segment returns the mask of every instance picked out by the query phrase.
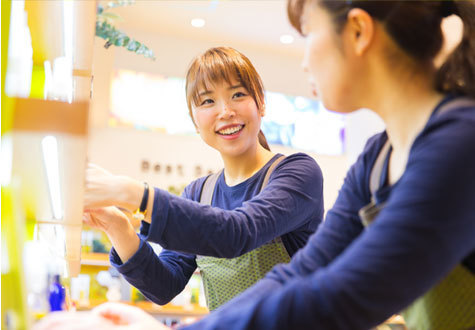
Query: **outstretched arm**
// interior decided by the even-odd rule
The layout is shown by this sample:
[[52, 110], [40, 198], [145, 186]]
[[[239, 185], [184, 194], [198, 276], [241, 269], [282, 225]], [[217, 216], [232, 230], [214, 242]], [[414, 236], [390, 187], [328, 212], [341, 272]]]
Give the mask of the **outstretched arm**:
[[297, 154], [288, 157], [279, 164], [271, 175], [269, 183], [262, 192], [245, 202], [240, 207], [230, 210], [204, 205], [172, 195], [160, 189], [155, 189], [154, 207], [150, 226], [145, 225], [144, 233], [148, 240], [155, 242], [166, 248], [196, 254], [230, 258], [241, 255], [285, 234], [308, 225], [320, 222], [323, 216], [323, 181], [320, 169], [314, 160], [305, 154]]
[[111, 263], [125, 278], [129, 282], [151, 300], [159, 304], [167, 303], [182, 291], [196, 268], [195, 256], [171, 251], [163, 251], [158, 257], [149, 244], [140, 239], [124, 214], [115, 207], [92, 209], [85, 216], [86, 223], [95, 228], [103, 230], [112, 242], [113, 248], [110, 255]]
[[[290, 232], [311, 222], [320, 222], [323, 216], [323, 179], [320, 169], [314, 160], [305, 154], [296, 154], [287, 157], [276, 168], [270, 178], [270, 182], [262, 192], [234, 210], [226, 210], [205, 205], [189, 200], [190, 194], [185, 191], [184, 197], [178, 197], [158, 188], [150, 189], [149, 206], [147, 215], [142, 232], [147, 240], [157, 243], [165, 248], [193, 254], [208, 255], [218, 257], [236, 257], [256, 248], [282, 235]], [[114, 205], [134, 210], [139, 206], [143, 192], [143, 183], [125, 177], [113, 175], [102, 169], [95, 166], [89, 166], [86, 179], [85, 203], [87, 207]]]
[[[320, 260], [332, 233], [321, 231], [334, 223], [333, 213], [329, 213], [326, 221], [289, 265], [276, 267], [266, 278], [195, 325], [191, 329], [223, 329], [227, 328], [256, 329], [320, 328], [325, 329], [366, 329], [381, 323], [392, 314], [400, 311], [441, 280], [475, 248], [475, 224], [473, 220], [475, 188], [475, 145], [467, 142], [475, 141], [471, 122], [466, 122], [457, 129], [450, 130], [444, 138], [427, 137], [424, 142], [416, 141], [404, 174], [394, 188], [385, 208], [370, 227], [364, 231], [336, 257], [329, 264], [324, 261], [316, 263], [313, 271], [306, 263], [314, 259]], [[346, 230], [340, 222], [341, 229]]]
[[[94, 164], [89, 163], [86, 170], [86, 177], [84, 197], [84, 209], [91, 209], [112, 206], [117, 206], [131, 213], [135, 212], [140, 205], [144, 191], [144, 183], [126, 176], [114, 175], [102, 168]], [[151, 210], [153, 209], [154, 193], [154, 189], [149, 189], [149, 195], [147, 207], [148, 212], [145, 217], [146, 221], [151, 222]]]

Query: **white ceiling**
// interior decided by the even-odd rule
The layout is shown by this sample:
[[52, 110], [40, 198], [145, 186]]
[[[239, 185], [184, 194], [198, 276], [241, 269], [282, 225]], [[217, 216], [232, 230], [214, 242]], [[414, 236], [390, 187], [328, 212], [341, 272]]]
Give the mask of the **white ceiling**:
[[[286, 10], [286, 0], [190, 0], [186, 1], [180, 0], [136, 0], [134, 4], [126, 7], [115, 8], [111, 10], [122, 17], [122, 21], [117, 24], [123, 31], [141, 31], [153, 34], [154, 33], [180, 36], [193, 39], [236, 44], [243, 44], [253, 47], [263, 47], [277, 52], [290, 54], [301, 57], [303, 53], [304, 45], [303, 38], [293, 29], [288, 21]], [[192, 27], [190, 23], [192, 18], [202, 18], [206, 20], [206, 25], [201, 28]], [[289, 34], [295, 37], [294, 43], [286, 45], [279, 42], [282, 34]]]

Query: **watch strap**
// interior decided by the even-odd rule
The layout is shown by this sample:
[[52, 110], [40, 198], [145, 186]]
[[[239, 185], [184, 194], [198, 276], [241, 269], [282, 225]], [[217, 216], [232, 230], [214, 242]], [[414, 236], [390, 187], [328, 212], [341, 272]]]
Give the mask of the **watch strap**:
[[136, 219], [143, 220], [145, 217], [147, 209], [149, 194], [149, 186], [147, 182], [144, 182], [144, 190], [141, 202], [139, 208], [134, 212], [134, 216]]

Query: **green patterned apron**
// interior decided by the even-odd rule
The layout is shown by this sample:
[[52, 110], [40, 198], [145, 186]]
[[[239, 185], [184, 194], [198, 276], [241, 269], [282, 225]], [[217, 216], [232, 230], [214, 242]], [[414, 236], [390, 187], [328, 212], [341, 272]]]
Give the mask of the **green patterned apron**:
[[[444, 278], [421, 297], [420, 297], [402, 312], [404, 318], [408, 329], [429, 330], [475, 329], [475, 270], [461, 264], [459, 264]], [[372, 169], [370, 176], [370, 190], [372, 195], [372, 199], [371, 203], [362, 208], [359, 214], [364, 226], [369, 226], [384, 207], [384, 203], [376, 204], [374, 196], [380, 185], [381, 174], [383, 169], [384, 162], [389, 151], [390, 145], [388, 140], [381, 150]], [[449, 102], [440, 109], [436, 115], [466, 105], [475, 105], [475, 101], [468, 99], [457, 99], [456, 101]], [[473, 252], [468, 258], [474, 258]]]
[[[280, 237], [279, 237], [245, 254], [235, 258], [220, 258], [204, 256], [197, 256], [196, 261], [202, 277], [207, 304], [210, 310], [214, 310], [226, 302], [239, 294], [254, 284], [259, 280], [277, 264], [282, 263], [287, 263], [291, 260]], [[211, 205], [212, 197], [216, 183], [222, 171], [209, 176], [205, 182], [202, 190], [200, 203]], [[280, 156], [268, 169], [261, 187], [261, 191], [266, 185], [273, 170], [285, 156]]]

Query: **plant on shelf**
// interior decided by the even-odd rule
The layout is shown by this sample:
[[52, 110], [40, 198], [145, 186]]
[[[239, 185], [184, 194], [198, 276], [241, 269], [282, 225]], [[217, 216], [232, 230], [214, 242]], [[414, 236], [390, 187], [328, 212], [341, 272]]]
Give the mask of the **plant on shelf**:
[[104, 47], [107, 49], [112, 45], [123, 47], [137, 54], [141, 54], [148, 58], [155, 60], [155, 57], [153, 51], [143, 44], [126, 35], [125, 33], [117, 29], [113, 25], [114, 22], [121, 19], [120, 16], [109, 11], [110, 9], [121, 6], [127, 6], [133, 4], [135, 0], [117, 0], [113, 1], [108, 1], [106, 5], [98, 4], [97, 9], [96, 30], [95, 35], [106, 40]]

